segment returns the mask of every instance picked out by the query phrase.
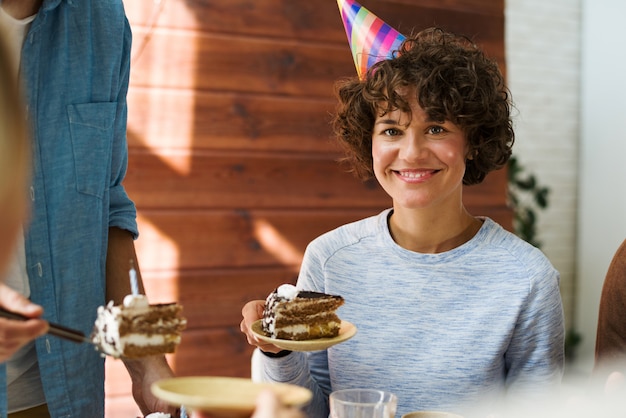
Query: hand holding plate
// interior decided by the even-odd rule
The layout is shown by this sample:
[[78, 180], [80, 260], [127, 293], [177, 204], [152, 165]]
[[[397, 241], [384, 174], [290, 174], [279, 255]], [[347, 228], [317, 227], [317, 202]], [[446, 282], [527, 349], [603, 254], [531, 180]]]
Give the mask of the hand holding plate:
[[249, 344], [257, 347], [264, 352], [277, 353], [283, 350], [283, 349], [275, 345], [270, 341], [258, 338], [258, 333], [253, 330], [254, 324], [261, 321], [265, 304], [265, 300], [254, 300], [247, 303], [242, 309], [242, 314], [243, 318], [240, 324], [240, 329], [246, 336]]

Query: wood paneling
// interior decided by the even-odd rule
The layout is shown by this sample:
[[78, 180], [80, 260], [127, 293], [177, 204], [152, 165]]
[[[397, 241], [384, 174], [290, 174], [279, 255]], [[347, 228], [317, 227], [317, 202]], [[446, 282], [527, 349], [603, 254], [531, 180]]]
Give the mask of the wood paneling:
[[[134, 63], [131, 79], [137, 87], [148, 86], [165, 88], [228, 91], [262, 94], [290, 95], [326, 98], [332, 96], [334, 81], [353, 74], [355, 68], [346, 43], [300, 43], [282, 39], [254, 37], [232, 37], [226, 41], [223, 34], [199, 34], [192, 32], [155, 32], [150, 36], [151, 40], [141, 55]], [[481, 39], [479, 43], [504, 67], [503, 55], [496, 53], [496, 43], [490, 38]], [[143, 31], [138, 30], [140, 37]]]
[[[130, 159], [137, 169], [133, 174], [129, 173], [127, 186], [142, 184], [133, 197], [142, 208], [253, 208], [257, 207], [286, 208], [380, 207], [389, 204], [390, 200], [381, 190], [378, 185], [372, 182], [369, 187], [365, 187], [349, 173], [343, 171], [333, 159], [261, 156], [242, 152], [238, 155], [232, 153], [224, 155], [200, 155], [196, 153], [189, 157], [168, 157], [169, 160], [188, 159], [192, 169], [186, 176], [165, 170], [159, 157], [148, 155], [136, 155]], [[329, 182], [333, 182], [333, 187], [328, 187]]]
[[[126, 2], [126, 9], [129, 19], [135, 27], [150, 27], [157, 15], [157, 27], [163, 29], [198, 30], [228, 34], [244, 34], [250, 36], [261, 36], [307, 40], [317, 40], [331, 42], [346, 42], [345, 33], [338, 29], [342, 29], [336, 1], [254, 0], [163, 0], [159, 3], [152, 0], [133, 0]], [[471, 28], [462, 33], [473, 34], [479, 29], [483, 33], [494, 33], [504, 19], [504, 1], [468, 0], [365, 0], [362, 4], [398, 29], [417, 28], [436, 24], [454, 27], [459, 31], [463, 28]]]
[[[180, 284], [175, 291], [180, 299], [185, 301], [184, 314], [188, 321], [187, 331], [211, 328], [227, 328], [238, 324], [241, 319], [241, 309], [245, 303], [251, 300], [262, 299], [267, 296], [267, 288], [277, 286], [283, 283], [295, 283], [297, 276], [297, 266], [282, 266], [270, 268], [215, 269], [191, 270], [150, 271], [144, 273], [144, 279], [149, 280], [150, 284], [148, 295], [152, 300], [165, 302], [172, 300], [171, 282], [176, 281]], [[212, 314], [207, 316], [207, 307], [211, 307]], [[245, 338], [242, 333], [240, 337]]]
[[296, 43], [281, 39], [234, 37], [226, 39], [222, 34], [200, 34], [179, 31], [175, 32], [155, 32], [151, 37], [151, 41], [134, 65], [131, 78], [135, 86], [150, 86], [166, 88], [226, 91], [261, 94], [298, 95], [314, 97], [329, 97], [333, 91], [328, 79], [335, 79], [350, 73], [354, 65], [345, 57], [346, 49], [339, 44], [318, 44]]
[[[178, 257], [176, 261], [179, 269], [247, 268], [246, 267], [264, 268], [284, 265], [297, 267], [305, 247], [313, 238], [342, 224], [373, 214], [378, 211], [339, 210], [327, 211], [297, 210], [260, 210], [234, 209], [230, 211], [196, 211], [192, 210], [142, 211], [142, 216], [149, 219], [169, 240], [177, 244]], [[142, 271], [157, 270], [166, 270], [173, 267], [169, 258], [164, 257], [156, 240], [144, 241], [140, 239], [138, 245], [141, 255]]]
[[[136, 168], [127, 174], [126, 186], [134, 190], [133, 197], [138, 206], [145, 210], [155, 208], [174, 209], [199, 208], [246, 208], [333, 209], [380, 208], [390, 206], [391, 200], [375, 181], [362, 182], [358, 180], [334, 159], [305, 156], [272, 156], [246, 153], [204, 154], [197, 152], [191, 155], [161, 156], [137, 152], [130, 156], [130, 164]], [[464, 199], [469, 206], [505, 205], [506, 180], [501, 171], [488, 177], [482, 185], [466, 187]], [[173, 162], [184, 160], [176, 165], [188, 164], [192, 168], [188, 174], [180, 174], [167, 168], [163, 158]]]
[[[152, 146], [151, 153], [172, 150], [206, 149], [312, 153], [331, 153], [337, 151], [337, 146], [331, 138], [330, 115], [336, 102], [329, 98], [297, 98], [280, 96], [233, 93], [198, 92], [193, 90], [170, 90], [135, 87], [129, 94], [128, 101], [132, 114], [130, 123], [129, 143], [130, 149]], [[190, 109], [197, 117], [191, 117], [184, 109]]]
[[[295, 282], [304, 249], [313, 238], [340, 225], [377, 213], [390, 205], [390, 199], [375, 182], [360, 182], [337, 163], [340, 153], [331, 136], [330, 117], [335, 105], [334, 82], [355, 72], [335, 0], [126, 0], [125, 5], [134, 36], [128, 108], [129, 170], [124, 184], [138, 207], [140, 237], [136, 247], [148, 297], [154, 302], [180, 301], [189, 323], [178, 351], [167, 357], [178, 375], [249, 376], [251, 348], [239, 328], [242, 307], [248, 300], [264, 298], [278, 283]], [[361, 0], [364, 6], [404, 33], [434, 25], [469, 35], [504, 67], [504, 2], [500, 0]], [[502, 171], [491, 174], [483, 184], [466, 188], [464, 199], [472, 214], [490, 216], [510, 229], [511, 214], [506, 205], [506, 173]], [[130, 382], [122, 362], [107, 360], [107, 416], [132, 416], [135, 412], [130, 395]]]

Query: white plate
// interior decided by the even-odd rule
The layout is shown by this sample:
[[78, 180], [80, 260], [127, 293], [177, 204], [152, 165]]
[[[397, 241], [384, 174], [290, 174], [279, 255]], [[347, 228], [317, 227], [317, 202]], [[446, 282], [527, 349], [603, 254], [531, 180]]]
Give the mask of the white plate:
[[285, 350], [296, 351], [312, 351], [323, 350], [348, 340], [356, 334], [357, 330], [356, 326], [349, 322], [342, 320], [338, 336], [331, 338], [323, 338], [299, 341], [282, 339], [278, 339], [272, 338], [266, 335], [262, 328], [262, 320], [258, 320], [253, 323], [251, 328], [256, 337], [263, 341], [274, 345]]
[[308, 389], [293, 385], [277, 383], [256, 383], [244, 378], [222, 377], [179, 377], [157, 381], [151, 386], [152, 393], [157, 397], [175, 406], [184, 405], [186, 409], [205, 411], [220, 417], [249, 417], [254, 410], [257, 396], [262, 389], [269, 388], [275, 392], [283, 404], [293, 406], [301, 406], [310, 401], [312, 394]]

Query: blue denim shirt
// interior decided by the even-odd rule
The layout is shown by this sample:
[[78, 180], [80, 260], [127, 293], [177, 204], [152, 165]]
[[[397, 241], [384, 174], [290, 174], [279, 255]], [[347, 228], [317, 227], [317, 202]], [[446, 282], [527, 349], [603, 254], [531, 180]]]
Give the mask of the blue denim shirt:
[[[108, 228], [113, 226], [128, 230], [137, 235], [135, 206], [128, 197], [122, 185], [127, 166], [126, 122], [127, 118], [126, 95], [129, 81], [131, 33], [121, 0], [45, 0], [26, 37], [22, 52], [21, 79], [26, 89], [28, 112], [33, 131], [33, 147], [34, 175], [31, 189], [32, 209], [29, 228], [26, 232], [26, 261], [31, 289], [31, 299], [44, 307], [46, 319], [91, 334], [98, 306], [105, 303], [105, 268]], [[53, 417], [104, 417], [104, 361], [91, 345], [71, 343], [52, 336], [44, 336], [36, 341], [39, 363], [48, 406]], [[3, 366], [0, 375], [0, 416], [6, 416], [6, 377]]]

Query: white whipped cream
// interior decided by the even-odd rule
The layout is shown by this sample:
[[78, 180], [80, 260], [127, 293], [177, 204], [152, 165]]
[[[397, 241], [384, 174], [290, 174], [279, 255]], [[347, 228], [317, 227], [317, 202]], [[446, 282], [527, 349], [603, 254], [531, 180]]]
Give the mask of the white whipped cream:
[[277, 288], [277, 296], [288, 300], [292, 300], [296, 297], [299, 292], [297, 288], [293, 285], [289, 284], [283, 284]]
[[144, 295], [136, 295], [130, 294], [125, 296], [123, 303], [124, 307], [127, 309], [148, 310], [149, 306], [148, 298]]

